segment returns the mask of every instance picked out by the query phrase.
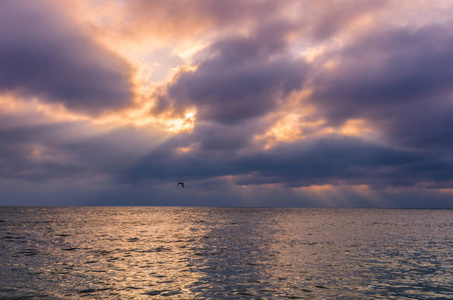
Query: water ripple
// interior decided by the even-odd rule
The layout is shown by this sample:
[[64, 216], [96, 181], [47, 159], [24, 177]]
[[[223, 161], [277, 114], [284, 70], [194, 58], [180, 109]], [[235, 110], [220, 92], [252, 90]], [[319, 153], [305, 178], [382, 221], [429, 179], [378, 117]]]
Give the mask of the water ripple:
[[453, 210], [280, 209], [192, 208], [95, 207], [49, 208], [5, 207], [0, 212], [0, 298], [29, 298], [64, 299], [68, 298], [123, 299], [146, 298], [169, 299], [451, 299], [453, 295], [453, 239]]

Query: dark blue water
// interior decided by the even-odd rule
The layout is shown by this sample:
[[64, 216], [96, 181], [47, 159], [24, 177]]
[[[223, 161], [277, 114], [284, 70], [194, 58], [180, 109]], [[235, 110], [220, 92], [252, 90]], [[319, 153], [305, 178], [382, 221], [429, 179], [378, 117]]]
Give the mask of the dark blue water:
[[37, 298], [141, 299], [347, 299], [453, 299], [453, 210], [312, 209], [122, 207], [0, 207], [0, 298], [28, 297]]

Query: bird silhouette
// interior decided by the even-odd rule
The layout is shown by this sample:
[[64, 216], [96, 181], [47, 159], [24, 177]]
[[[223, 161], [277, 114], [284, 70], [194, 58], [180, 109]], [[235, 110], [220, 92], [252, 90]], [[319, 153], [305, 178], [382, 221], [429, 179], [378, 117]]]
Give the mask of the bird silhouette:
[[178, 182], [177, 184], [178, 186], [181, 185], [183, 189], [184, 187], [184, 183], [183, 182]]

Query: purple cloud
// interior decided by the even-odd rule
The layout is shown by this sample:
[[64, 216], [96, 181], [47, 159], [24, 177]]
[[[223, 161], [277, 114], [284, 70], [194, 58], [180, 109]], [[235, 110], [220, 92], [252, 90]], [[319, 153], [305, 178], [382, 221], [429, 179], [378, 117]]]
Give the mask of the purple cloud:
[[0, 91], [11, 91], [17, 94], [27, 97], [37, 96], [49, 102], [60, 103], [69, 109], [89, 114], [95, 115], [107, 110], [120, 109], [130, 105], [133, 96], [129, 79], [131, 68], [126, 61], [105, 49], [92, 40], [73, 24], [63, 15], [53, 13], [54, 9], [49, 2], [28, 2], [0, 1]]
[[318, 73], [313, 80], [313, 93], [309, 100], [318, 108], [318, 115], [327, 119], [329, 125], [337, 126], [352, 118], [366, 119], [392, 144], [415, 149], [428, 149], [435, 148], [440, 151], [450, 149], [453, 144], [453, 108], [452, 104], [453, 60], [453, 37], [448, 26], [425, 26], [417, 29], [411, 28], [397, 28], [375, 31], [358, 37], [344, 48], [337, 51], [327, 53], [319, 62], [322, 63], [333, 58], [340, 62], [333, 70], [326, 70]]
[[270, 30], [262, 30], [252, 37], [232, 37], [220, 39], [210, 49], [211, 57], [201, 62], [196, 70], [184, 73], [175, 79], [158, 99], [157, 111], [173, 106], [175, 110], [191, 106], [196, 106], [198, 110], [198, 117], [203, 120], [213, 121], [223, 123], [237, 123], [252, 118], [260, 117], [273, 110], [281, 99], [287, 96], [290, 92], [300, 89], [304, 82], [308, 67], [302, 59], [294, 59], [287, 56], [286, 48], [287, 44], [284, 37], [288, 30], [287, 24], [275, 24]]

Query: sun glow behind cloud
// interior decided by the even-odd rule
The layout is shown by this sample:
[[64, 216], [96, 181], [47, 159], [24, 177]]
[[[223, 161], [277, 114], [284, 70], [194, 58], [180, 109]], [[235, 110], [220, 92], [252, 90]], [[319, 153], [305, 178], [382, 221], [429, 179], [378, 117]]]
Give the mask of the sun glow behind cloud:
[[453, 163], [450, 153], [452, 120], [451, 81], [453, 72], [448, 68], [453, 48], [450, 31], [453, 5], [445, 1], [414, 1], [409, 4], [398, 1], [272, 1], [119, 1], [44, 1], [26, 4], [11, 2], [2, 3], [0, 16], [5, 24], [0, 31], [0, 127], [1, 154], [0, 175], [23, 180], [51, 180], [63, 174], [69, 177], [98, 176], [116, 188], [149, 182], [154, 188], [182, 179], [205, 188], [214, 182], [219, 194], [239, 197], [247, 204], [259, 205], [257, 198], [278, 195], [297, 200], [311, 199], [325, 206], [351, 206], [366, 203], [391, 206], [382, 195], [411, 193], [416, 189], [436, 192], [435, 196], [450, 194], [452, 179], [449, 170]]

